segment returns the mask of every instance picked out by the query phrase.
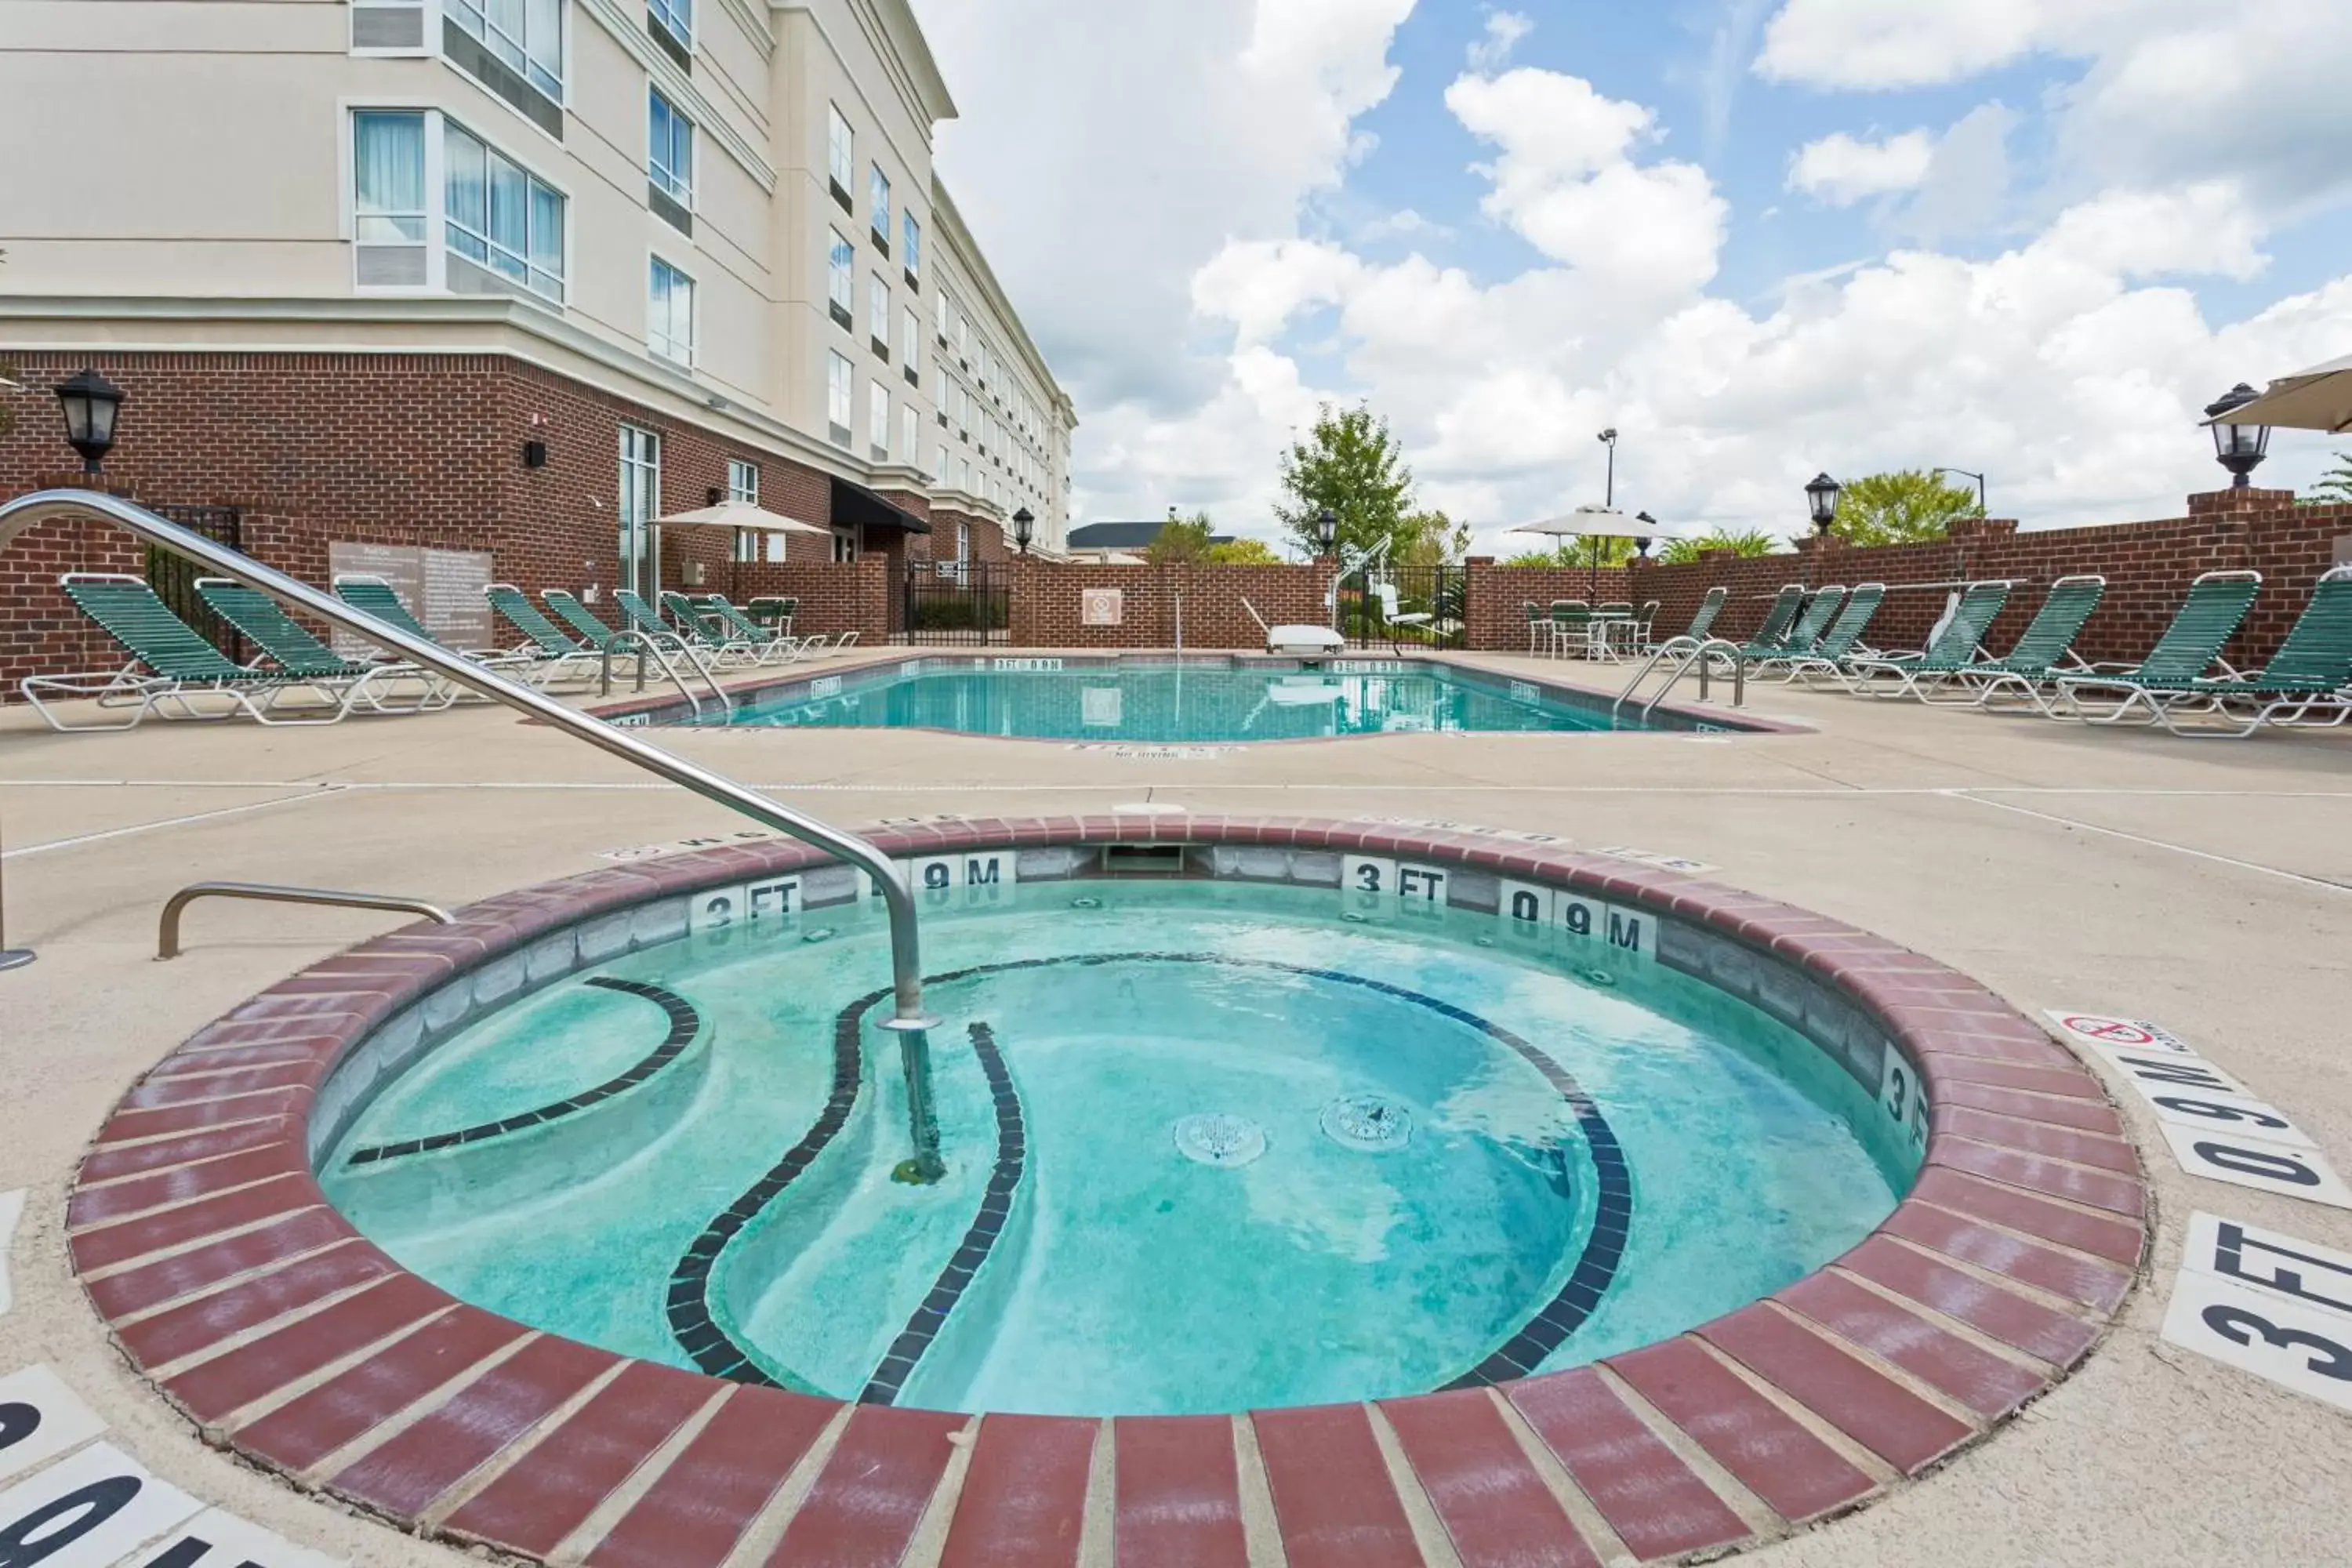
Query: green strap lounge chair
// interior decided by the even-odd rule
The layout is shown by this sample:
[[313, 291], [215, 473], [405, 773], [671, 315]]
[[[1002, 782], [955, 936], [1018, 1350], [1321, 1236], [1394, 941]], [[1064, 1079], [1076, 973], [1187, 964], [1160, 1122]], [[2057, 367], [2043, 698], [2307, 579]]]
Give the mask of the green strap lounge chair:
[[389, 581], [370, 574], [343, 574], [335, 575], [332, 584], [335, 595], [348, 605], [421, 640], [437, 644], [472, 661], [539, 685], [554, 669], [551, 663], [530, 652], [455, 648], [428, 629], [404, 605]]
[[1850, 658], [1872, 656], [1862, 639], [1885, 597], [1885, 586], [1883, 583], [1868, 583], [1855, 586], [1845, 597], [1833, 620], [1808, 651], [1777, 662], [1770, 668], [1784, 679], [1792, 681], [1802, 679], [1810, 686], [1817, 677], [1843, 679]]
[[1846, 602], [1848, 591], [1843, 585], [1832, 584], [1813, 592], [1781, 641], [1778, 651], [1755, 655], [1767, 668], [1811, 654], [1818, 647]]
[[1703, 641], [1711, 635], [1713, 626], [1727, 600], [1729, 589], [1723, 585], [1716, 585], [1707, 591], [1695, 613], [1691, 622], [1684, 636], [1691, 640]]
[[558, 589], [541, 590], [541, 600], [555, 616], [590, 645], [601, 651], [619, 634], [601, 621], [570, 592]]
[[[329, 710], [281, 715], [272, 711], [281, 696], [306, 684], [280, 672], [257, 670], [231, 661], [167, 606], [142, 578], [121, 574], [68, 573], [58, 582], [76, 607], [131, 655], [131, 662], [118, 669], [85, 674], [25, 677], [19, 687], [26, 700], [52, 728], [64, 732], [132, 729], [151, 714], [174, 719], [217, 720], [245, 715], [264, 723], [312, 724], [340, 721], [349, 708], [331, 702]], [[50, 707], [52, 701], [89, 699], [111, 714], [129, 710], [127, 720], [69, 723]]]
[[2056, 674], [2048, 689], [2032, 693], [2035, 705], [2045, 716], [2077, 718], [2092, 723], [2155, 722], [2162, 719], [2168, 700], [2191, 689], [2219, 665], [2225, 679], [2238, 679], [2221, 658], [2221, 647], [2236, 633], [2257, 597], [2262, 581], [2259, 572], [2241, 570], [2206, 573], [2193, 581], [2187, 597], [2152, 651], [2136, 666], [2118, 669], [2105, 668]]
[[565, 632], [532, 605], [519, 587], [507, 584], [490, 584], [484, 590], [485, 599], [494, 612], [528, 639], [527, 648], [549, 665], [544, 684], [567, 677], [584, 679], [601, 671], [603, 649], [611, 634], [604, 633], [593, 642], [584, 642]]
[[1997, 695], [2012, 691], [2027, 699], [2063, 672], [2087, 671], [2092, 668], [2073, 653], [2073, 645], [2103, 596], [2107, 580], [2098, 574], [2076, 574], [2055, 580], [2035, 617], [2005, 657], [1958, 671], [1951, 686], [1920, 693], [1924, 700], [1945, 704], [1964, 703], [1990, 709]]
[[761, 626], [740, 607], [721, 595], [709, 594], [693, 597], [689, 602], [711, 634], [733, 645], [747, 645], [756, 650], [754, 662], [763, 665], [787, 665], [810, 657], [824, 647], [822, 638], [796, 638], [786, 633]]
[[1789, 584], [1779, 589], [1760, 627], [1742, 647], [1740, 657], [1746, 660], [1757, 660], [1784, 656], [1790, 652], [1790, 633], [1805, 603], [1807, 591], [1800, 584]]
[[376, 713], [409, 713], [446, 708], [457, 693], [431, 672], [405, 662], [346, 658], [291, 617], [269, 596], [226, 578], [199, 578], [194, 586], [207, 606], [261, 649], [269, 661], [289, 677], [319, 683], [319, 689], [347, 708], [362, 706]]
[[683, 593], [669, 589], [659, 594], [660, 604], [668, 616], [668, 624], [684, 644], [697, 650], [717, 664], [748, 665], [761, 662], [761, 651], [768, 638], [750, 643], [725, 629]]
[[[2153, 690], [2149, 696], [2160, 705], [2160, 721], [2175, 733], [2194, 738], [2243, 738], [2263, 728], [2334, 728], [2352, 715], [2352, 564], [2324, 573], [2286, 638], [2263, 669], [2241, 677], [2198, 680], [2185, 692]], [[2182, 724], [2188, 717], [2219, 721]]]
[[1984, 580], [1969, 584], [1943, 628], [1926, 650], [1851, 659], [1847, 689], [1854, 693], [1890, 698], [1924, 695], [1926, 690], [1949, 683], [1957, 675], [1981, 662], [1983, 638], [2009, 599], [2011, 584], [2004, 580]]

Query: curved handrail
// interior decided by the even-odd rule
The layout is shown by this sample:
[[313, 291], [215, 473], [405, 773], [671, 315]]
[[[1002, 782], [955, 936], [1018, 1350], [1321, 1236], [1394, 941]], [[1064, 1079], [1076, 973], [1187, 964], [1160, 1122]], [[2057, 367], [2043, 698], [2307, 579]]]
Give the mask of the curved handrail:
[[140, 538], [365, 638], [485, 697], [541, 721], [682, 787], [856, 866], [872, 877], [886, 900], [891, 930], [895, 1016], [885, 1027], [919, 1032], [939, 1022], [925, 1014], [917, 911], [909, 883], [898, 867], [868, 840], [847, 834], [560, 702], [432, 642], [414, 637], [310, 585], [124, 500], [84, 489], [34, 491], [0, 504], [0, 553], [29, 525], [52, 516], [69, 515], [115, 524]]
[[455, 917], [443, 908], [429, 901], [406, 897], [228, 881], [205, 881], [188, 885], [173, 894], [163, 905], [159, 923], [157, 960], [176, 958], [183, 950], [180, 940], [181, 917], [186, 906], [198, 898], [214, 897], [416, 913], [442, 925], [455, 923]]
[[713, 671], [683, 639], [666, 634], [660, 637], [632, 627], [614, 633], [601, 648], [600, 691], [608, 696], [611, 690], [611, 666], [614, 650], [628, 651], [624, 643], [633, 646], [639, 656], [638, 690], [643, 690], [644, 661], [648, 654], [661, 668], [665, 676], [688, 700], [694, 719], [698, 722], [702, 715], [702, 702], [674, 665], [664, 648], [665, 641], [675, 643], [715, 693], [722, 716], [732, 717], [733, 704]]
[[1659, 663], [1672, 656], [1675, 660], [1657, 691], [1642, 706], [1641, 716], [1645, 721], [1695, 663], [1700, 668], [1702, 700], [1706, 695], [1709, 657], [1730, 656], [1735, 679], [1734, 707], [1744, 706], [1744, 651], [1740, 644], [1720, 637], [1696, 638], [1685, 634], [1657, 646], [1616, 698], [1611, 708], [1612, 721]]

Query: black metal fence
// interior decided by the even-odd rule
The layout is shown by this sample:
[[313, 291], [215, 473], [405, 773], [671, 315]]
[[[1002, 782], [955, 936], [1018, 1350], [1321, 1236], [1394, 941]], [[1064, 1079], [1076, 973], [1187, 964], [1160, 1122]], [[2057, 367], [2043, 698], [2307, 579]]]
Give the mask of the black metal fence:
[[1339, 590], [1339, 627], [1352, 647], [1461, 649], [1467, 647], [1467, 572], [1462, 565], [1382, 568], [1351, 574], [1341, 580]]
[[[236, 663], [244, 663], [249, 658], [242, 638], [205, 603], [194, 587], [201, 570], [194, 562], [151, 545], [147, 548], [145, 577], [155, 593], [174, 613]], [[240, 509], [232, 505], [155, 505], [152, 510], [169, 520], [233, 549], [243, 549]]]
[[998, 564], [974, 562], [932, 562], [908, 561], [902, 571], [898, 597], [898, 639], [916, 646], [984, 646], [1010, 644], [1011, 574]]

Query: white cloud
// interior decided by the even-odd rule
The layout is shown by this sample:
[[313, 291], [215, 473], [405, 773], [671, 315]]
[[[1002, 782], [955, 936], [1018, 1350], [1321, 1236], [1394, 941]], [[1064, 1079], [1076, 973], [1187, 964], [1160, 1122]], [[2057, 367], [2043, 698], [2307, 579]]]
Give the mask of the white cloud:
[[1532, 18], [1521, 14], [1490, 9], [1486, 14], [1482, 36], [1470, 45], [1466, 52], [1467, 64], [1475, 70], [1492, 71], [1507, 63], [1517, 46], [1535, 29]]
[[1455, 231], [1449, 226], [1436, 222], [1411, 208], [1405, 208], [1373, 219], [1360, 226], [1357, 231], [1358, 240], [1368, 243], [1386, 239], [1420, 236], [1436, 239], [1453, 238]]
[[1845, 206], [1874, 197], [1914, 190], [1926, 181], [1936, 153], [1937, 140], [1926, 130], [1916, 130], [1875, 142], [1860, 140], [1843, 131], [1804, 145], [1792, 156], [1787, 186], [1831, 205]]

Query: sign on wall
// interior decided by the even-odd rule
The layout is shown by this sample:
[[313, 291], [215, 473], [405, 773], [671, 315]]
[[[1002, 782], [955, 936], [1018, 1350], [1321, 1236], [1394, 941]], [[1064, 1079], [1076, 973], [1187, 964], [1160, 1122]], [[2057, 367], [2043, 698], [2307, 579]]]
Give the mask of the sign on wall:
[[[461, 649], [496, 647], [498, 639], [483, 591], [492, 580], [494, 559], [491, 553], [331, 541], [329, 552], [330, 574], [363, 574], [385, 579], [411, 612], [440, 639]], [[333, 638], [336, 650], [350, 658], [373, 652], [373, 644], [339, 629]]]
[[1087, 627], [1123, 626], [1123, 588], [1081, 588], [1081, 624]]

